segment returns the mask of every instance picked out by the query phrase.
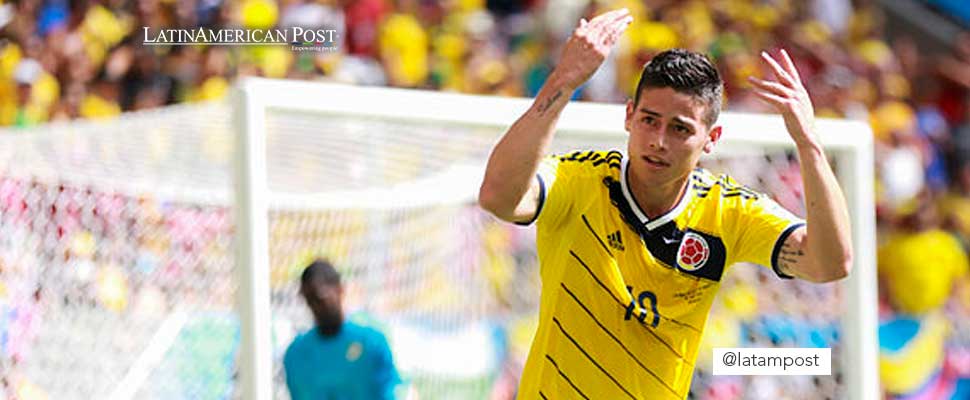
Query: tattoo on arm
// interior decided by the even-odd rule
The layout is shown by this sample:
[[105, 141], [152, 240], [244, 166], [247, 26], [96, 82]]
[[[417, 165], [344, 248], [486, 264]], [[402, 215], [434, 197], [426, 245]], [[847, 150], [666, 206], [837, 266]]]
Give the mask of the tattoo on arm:
[[561, 98], [563, 93], [562, 90], [558, 90], [552, 95], [547, 99], [540, 104], [537, 110], [540, 115], [545, 114], [551, 107], [555, 102]]
[[795, 266], [802, 262], [806, 254], [800, 247], [799, 245], [794, 243], [790, 240], [787, 239], [780, 250], [777, 261], [778, 265], [780, 271], [788, 275], [794, 275], [793, 272]]

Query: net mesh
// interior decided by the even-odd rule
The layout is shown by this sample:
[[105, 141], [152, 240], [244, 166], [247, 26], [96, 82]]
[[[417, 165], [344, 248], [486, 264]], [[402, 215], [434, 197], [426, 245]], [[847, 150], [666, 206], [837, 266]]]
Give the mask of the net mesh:
[[171, 398], [176, 397], [215, 398], [230, 393], [235, 336], [233, 317], [235, 286], [231, 274], [232, 224], [224, 199], [228, 189], [229, 121], [212, 116], [226, 115], [224, 106], [190, 106], [136, 115], [105, 123], [58, 125], [30, 131], [3, 132], [0, 161], [0, 333], [3, 352], [0, 364], [6, 390], [23, 399], [43, 395], [53, 398]]
[[[108, 122], [61, 125], [0, 134], [0, 368], [8, 391], [60, 398], [234, 398], [239, 341], [231, 207], [233, 133], [227, 104], [191, 104], [130, 115]], [[485, 159], [504, 128], [346, 115], [268, 110], [266, 120], [270, 214], [270, 277], [276, 397], [288, 398], [280, 359], [291, 339], [312, 326], [312, 319], [298, 292], [299, 274], [313, 257], [327, 257], [342, 271], [346, 287], [345, 304], [350, 318], [380, 327], [387, 334], [400, 372], [421, 399], [506, 398], [512, 395], [536, 324], [539, 288], [533, 229], [500, 223], [473, 204]], [[740, 378], [711, 377], [702, 350], [692, 395], [702, 399], [720, 390], [742, 390], [744, 399], [792, 398], [840, 398], [844, 392], [839, 371], [839, 313], [845, 306], [839, 286], [778, 281], [765, 267], [735, 266], [727, 275], [707, 329], [709, 346], [834, 346], [832, 377]], [[803, 215], [798, 166], [786, 151], [746, 148], [719, 150], [703, 164], [768, 193], [797, 214]], [[554, 153], [580, 149], [625, 149], [625, 138], [571, 134], [567, 128], [555, 139]]]

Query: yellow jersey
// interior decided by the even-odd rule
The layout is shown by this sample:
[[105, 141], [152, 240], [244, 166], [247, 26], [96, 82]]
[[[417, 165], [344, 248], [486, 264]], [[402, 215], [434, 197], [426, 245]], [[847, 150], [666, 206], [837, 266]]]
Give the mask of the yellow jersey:
[[542, 161], [537, 178], [541, 189], [538, 208], [533, 221], [537, 226], [537, 247], [542, 285], [539, 322], [520, 383], [518, 399], [683, 399], [688, 395], [698, 348], [705, 322], [724, 270], [734, 262], [749, 262], [770, 266], [783, 278], [775, 264], [782, 242], [804, 222], [776, 204], [771, 198], [740, 185], [726, 175], [716, 176], [704, 169], [695, 169], [680, 201], [669, 213], [650, 219], [635, 202], [629, 187], [626, 156], [616, 151], [604, 152], [590, 151], [550, 157]]
[[911, 315], [921, 315], [935, 310], [943, 305], [950, 296], [954, 282], [965, 276], [970, 268], [970, 261], [960, 241], [953, 235], [941, 229], [932, 229], [921, 232], [904, 232], [893, 235], [879, 250], [877, 256], [879, 272], [885, 279], [887, 291], [891, 302], [898, 310]]

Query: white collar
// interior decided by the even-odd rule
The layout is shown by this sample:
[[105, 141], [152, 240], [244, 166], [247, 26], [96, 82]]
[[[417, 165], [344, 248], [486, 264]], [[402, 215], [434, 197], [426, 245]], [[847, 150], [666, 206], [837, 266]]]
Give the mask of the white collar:
[[679, 215], [686, 207], [690, 196], [691, 186], [689, 181], [683, 195], [678, 203], [673, 209], [653, 220], [649, 219], [636, 202], [631, 193], [629, 186], [628, 157], [624, 157], [622, 160], [620, 181], [622, 190], [624, 197], [642, 225], [644, 225], [648, 231], [655, 229], [671, 221]]

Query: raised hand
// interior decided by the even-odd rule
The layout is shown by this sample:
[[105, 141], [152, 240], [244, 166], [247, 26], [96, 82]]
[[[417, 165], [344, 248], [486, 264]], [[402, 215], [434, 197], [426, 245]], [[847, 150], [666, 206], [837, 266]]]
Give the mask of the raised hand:
[[777, 80], [776, 81], [764, 80], [753, 77], [747, 78], [754, 87], [754, 93], [760, 98], [775, 108], [783, 117], [788, 131], [798, 146], [807, 145], [818, 145], [814, 128], [815, 117], [812, 102], [790, 57], [786, 51], [781, 49], [783, 65], [779, 64], [772, 56], [765, 52], [761, 52], [761, 57], [771, 68]]
[[561, 58], [553, 73], [570, 89], [576, 89], [590, 78], [604, 61], [619, 38], [633, 19], [626, 8], [607, 12], [596, 17], [589, 21], [582, 19], [566, 44]]

